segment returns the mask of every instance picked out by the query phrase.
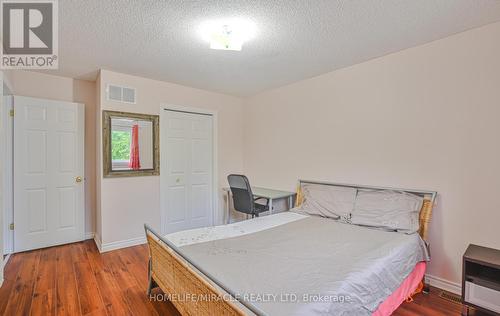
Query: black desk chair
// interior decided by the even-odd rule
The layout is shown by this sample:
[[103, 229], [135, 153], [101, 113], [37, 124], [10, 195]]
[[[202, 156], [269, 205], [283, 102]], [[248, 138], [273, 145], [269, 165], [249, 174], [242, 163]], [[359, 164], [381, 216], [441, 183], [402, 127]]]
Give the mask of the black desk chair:
[[[253, 216], [251, 218], [258, 217], [260, 213], [265, 212], [269, 210], [268, 199], [262, 198], [254, 198], [251, 187], [249, 181], [247, 177], [243, 175], [232, 174], [227, 177], [230, 188], [232, 193], [234, 209], [238, 211]], [[256, 203], [257, 200], [262, 200], [266, 200], [265, 205], [263, 204]]]

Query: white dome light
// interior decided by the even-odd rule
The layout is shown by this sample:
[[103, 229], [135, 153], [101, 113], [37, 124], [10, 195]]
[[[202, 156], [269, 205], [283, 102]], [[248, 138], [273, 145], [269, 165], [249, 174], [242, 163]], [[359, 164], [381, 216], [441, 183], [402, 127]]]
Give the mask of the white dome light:
[[242, 49], [243, 43], [251, 39], [255, 36], [255, 24], [248, 20], [233, 18], [235, 19], [224, 19], [213, 21], [209, 21], [202, 24], [200, 31], [202, 38], [206, 41], [210, 43], [210, 49], [231, 50], [239, 51]]

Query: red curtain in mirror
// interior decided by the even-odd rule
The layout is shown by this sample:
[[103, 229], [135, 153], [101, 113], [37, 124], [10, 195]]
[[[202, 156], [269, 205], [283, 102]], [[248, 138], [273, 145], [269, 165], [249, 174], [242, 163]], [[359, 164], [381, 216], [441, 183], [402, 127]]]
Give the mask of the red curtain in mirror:
[[140, 168], [139, 147], [138, 136], [139, 138], [139, 128], [138, 124], [134, 124], [132, 128], [131, 142], [130, 149], [130, 158], [128, 166], [130, 168], [133, 170], [139, 170]]

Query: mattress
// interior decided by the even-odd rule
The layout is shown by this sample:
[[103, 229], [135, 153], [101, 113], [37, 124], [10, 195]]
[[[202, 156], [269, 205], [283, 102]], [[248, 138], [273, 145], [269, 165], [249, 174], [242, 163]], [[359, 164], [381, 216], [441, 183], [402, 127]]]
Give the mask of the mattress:
[[206, 227], [182, 231], [181, 231], [164, 236], [177, 247], [187, 246], [193, 244], [234, 237], [255, 233], [301, 219], [307, 218], [307, 215], [303, 215], [293, 212], [283, 212], [272, 215], [259, 217], [248, 220], [225, 225]]
[[417, 286], [409, 281], [405, 289], [399, 290], [406, 280], [413, 275], [419, 262], [428, 260], [428, 254], [424, 243], [417, 234], [409, 235], [381, 231], [337, 222], [332, 220], [289, 212], [285, 212], [233, 224], [179, 232], [165, 236], [176, 245], [185, 256], [210, 273], [227, 286], [241, 298], [249, 301], [266, 315], [383, 315], [403, 298]]

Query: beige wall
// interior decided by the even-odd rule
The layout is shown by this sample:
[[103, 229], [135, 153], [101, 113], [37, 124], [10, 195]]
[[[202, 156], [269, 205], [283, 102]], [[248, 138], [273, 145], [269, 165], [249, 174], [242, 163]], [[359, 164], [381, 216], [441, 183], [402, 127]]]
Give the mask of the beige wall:
[[6, 77], [8, 78], [12, 92], [15, 95], [43, 98], [64, 101], [83, 103], [85, 104], [85, 191], [85, 231], [89, 233], [94, 232], [95, 212], [95, 197], [96, 193], [95, 188], [96, 182], [95, 171], [96, 167], [95, 150], [95, 137], [96, 86], [95, 82], [91, 82], [27, 71], [16, 70], [14, 71], [6, 71]]
[[[219, 186], [226, 186], [226, 175], [231, 172], [241, 172], [243, 167], [243, 159], [242, 155], [243, 147], [243, 123], [242, 100], [238, 98], [173, 84], [109, 71], [100, 70], [101, 110], [111, 110], [152, 114], [160, 114], [160, 104], [171, 104], [191, 107], [204, 108], [218, 111], [218, 174]], [[99, 176], [101, 183], [100, 201], [101, 223], [102, 227], [100, 231], [103, 246], [113, 242], [144, 238], [143, 223], [152, 224], [154, 228], [160, 230], [160, 178], [156, 176], [123, 178], [103, 178]], [[137, 104], [126, 104], [107, 100], [105, 92], [107, 84], [114, 84], [137, 88]], [[224, 205], [220, 192], [219, 207], [221, 212]], [[99, 160], [98, 167], [102, 168], [102, 155], [98, 154]], [[100, 152], [101, 144], [99, 140], [98, 148]]]
[[430, 236], [432, 257], [429, 274], [454, 282], [460, 281], [461, 257], [469, 242], [500, 248], [500, 237], [498, 226], [500, 219], [498, 192], [500, 185], [500, 40], [500, 22], [488, 26], [333, 72], [258, 95], [248, 100], [245, 109], [245, 124], [244, 169], [254, 184], [285, 189], [294, 189], [298, 177], [341, 182], [438, 190], [440, 195], [431, 226]]

